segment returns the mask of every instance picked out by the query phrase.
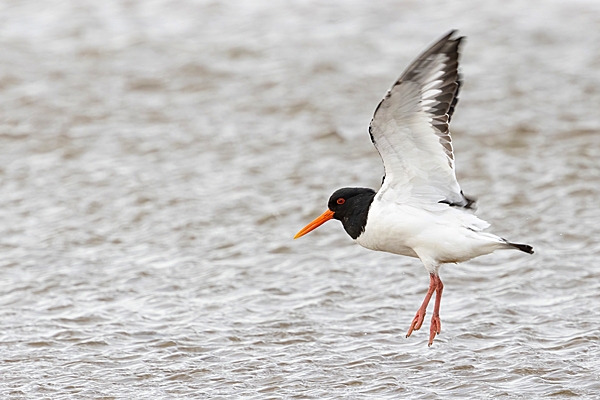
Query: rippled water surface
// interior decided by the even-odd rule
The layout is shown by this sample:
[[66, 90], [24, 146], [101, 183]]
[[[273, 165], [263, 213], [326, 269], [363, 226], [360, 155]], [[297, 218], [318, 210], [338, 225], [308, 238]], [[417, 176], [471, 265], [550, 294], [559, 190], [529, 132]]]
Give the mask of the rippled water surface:
[[[255, 398], [396, 398], [595, 397], [600, 391], [600, 8], [595, 1], [484, 2], [469, 0], [444, 5], [431, 1], [244, 2], [174, 1], [4, 1], [0, 6], [0, 398]], [[492, 224], [491, 232], [535, 246], [535, 256], [510, 251], [444, 267], [443, 333], [427, 348], [428, 326], [407, 339], [404, 335], [427, 289], [429, 278], [418, 260], [368, 251], [353, 243], [335, 220], [296, 242], [291, 237], [324, 209], [330, 193], [342, 186], [378, 187], [384, 169], [366, 131], [377, 102], [411, 59], [451, 27], [468, 37], [462, 61], [465, 83], [452, 125], [459, 179], [465, 192], [479, 198], [479, 215]]]

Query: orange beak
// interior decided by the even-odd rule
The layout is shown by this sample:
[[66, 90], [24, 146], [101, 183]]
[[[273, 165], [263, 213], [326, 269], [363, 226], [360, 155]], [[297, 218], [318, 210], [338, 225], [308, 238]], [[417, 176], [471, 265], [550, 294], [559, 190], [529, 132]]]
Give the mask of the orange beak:
[[294, 240], [310, 232], [329, 220], [333, 218], [335, 212], [328, 210], [311, 222], [301, 230], [295, 235]]

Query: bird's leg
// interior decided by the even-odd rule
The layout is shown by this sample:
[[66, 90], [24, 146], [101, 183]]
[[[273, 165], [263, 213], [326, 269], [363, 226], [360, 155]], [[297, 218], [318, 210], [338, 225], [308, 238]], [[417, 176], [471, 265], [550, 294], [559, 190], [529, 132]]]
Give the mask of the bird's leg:
[[442, 293], [444, 286], [439, 276], [435, 274], [436, 286], [436, 295], [433, 315], [432, 316], [430, 330], [430, 334], [428, 346], [431, 346], [436, 335], [441, 333], [441, 321], [439, 315]]
[[430, 273], [430, 283], [428, 291], [421, 306], [417, 312], [407, 333], [406, 337], [409, 337], [414, 330], [419, 330], [421, 327], [425, 317], [426, 313], [426, 309], [431, 298], [433, 294], [437, 287], [437, 282], [436, 275]]

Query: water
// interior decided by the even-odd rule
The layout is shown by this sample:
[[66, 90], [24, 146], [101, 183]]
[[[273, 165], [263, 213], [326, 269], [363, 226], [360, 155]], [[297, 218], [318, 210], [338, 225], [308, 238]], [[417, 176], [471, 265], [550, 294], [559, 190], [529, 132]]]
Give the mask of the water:
[[[592, 397], [600, 393], [600, 264], [600, 110], [600, 7], [594, 2], [458, 2], [444, 6], [428, 1], [249, 2], [83, 1], [75, 2], [1, 2], [0, 6], [0, 266], [1, 398], [339, 398]], [[335, 220], [296, 242], [291, 237], [325, 208], [328, 197], [338, 187], [358, 185], [377, 188], [384, 170], [367, 134], [368, 121], [382, 95], [414, 56], [451, 27], [468, 36], [462, 64], [466, 83], [452, 124], [459, 179], [466, 194], [479, 197], [479, 215], [492, 223], [491, 232], [535, 246], [535, 256], [507, 251], [443, 269], [442, 334], [427, 348], [428, 325], [406, 340], [405, 333], [427, 289], [428, 277], [418, 260], [367, 251], [354, 244]]]

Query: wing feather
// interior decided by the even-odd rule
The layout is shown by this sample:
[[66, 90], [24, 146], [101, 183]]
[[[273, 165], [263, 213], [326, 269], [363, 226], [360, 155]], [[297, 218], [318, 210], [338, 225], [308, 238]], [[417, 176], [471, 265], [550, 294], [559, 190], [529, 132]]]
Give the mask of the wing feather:
[[369, 128], [371, 139], [381, 156], [385, 167], [385, 176], [378, 197], [402, 203], [416, 202], [420, 204], [437, 204], [444, 203], [469, 209], [475, 202], [464, 196], [457, 181], [454, 166], [455, 161], [449, 127], [449, 123], [457, 103], [461, 83], [458, 71], [459, 47], [463, 37], [453, 38], [455, 31], [451, 31], [431, 46], [412, 63], [390, 89], [377, 107]]

